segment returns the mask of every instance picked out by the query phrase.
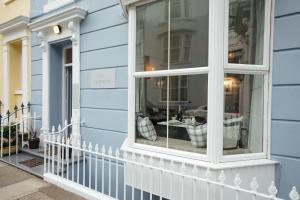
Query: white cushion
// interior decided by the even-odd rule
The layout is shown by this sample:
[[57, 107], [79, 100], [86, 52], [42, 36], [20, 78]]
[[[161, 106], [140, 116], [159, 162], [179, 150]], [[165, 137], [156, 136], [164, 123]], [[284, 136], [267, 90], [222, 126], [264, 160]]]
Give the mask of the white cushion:
[[207, 125], [205, 124], [203, 125], [194, 126], [190, 125], [186, 127], [187, 132], [191, 140], [192, 145], [196, 147], [205, 147], [207, 144]]
[[149, 117], [141, 118], [143, 117], [138, 117], [137, 122], [137, 127], [139, 134], [143, 137], [148, 140], [155, 141], [157, 140], [157, 135], [154, 127]]
[[223, 148], [226, 149], [235, 148], [238, 146], [238, 142], [240, 139], [240, 134], [241, 126], [243, 119], [243, 117], [238, 117], [240, 118], [231, 118], [233, 119], [224, 120], [224, 129], [223, 144]]

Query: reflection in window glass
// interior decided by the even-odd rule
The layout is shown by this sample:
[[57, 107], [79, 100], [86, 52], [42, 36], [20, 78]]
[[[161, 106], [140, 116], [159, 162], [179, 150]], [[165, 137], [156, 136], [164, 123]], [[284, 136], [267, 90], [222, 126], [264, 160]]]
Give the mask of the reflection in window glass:
[[136, 136], [136, 142], [161, 147], [166, 147], [173, 149], [185, 151], [206, 154], [207, 136], [207, 83], [208, 85], [207, 75], [206, 75], [174, 76], [166, 77], [144, 78], [136, 80], [136, 123], [137, 127]]
[[166, 21], [165, 17], [167, 14], [167, 9], [165, 9], [168, 5], [168, 1], [162, 0], [154, 3], [148, 4], [141, 6], [137, 7], [136, 12], [136, 71], [148, 71], [163, 70], [167, 69], [167, 65], [163, 64], [165, 59], [161, 54], [162, 41], [168, 44], [168, 40], [164, 41], [160, 37], [162, 33], [166, 33], [168, 30], [168, 26], [162, 26]]
[[225, 110], [224, 117], [223, 141], [224, 155], [250, 153], [257, 153], [262, 152], [263, 144], [263, 109], [264, 111], [263, 96], [264, 93], [263, 88], [263, 82], [264, 80], [263, 75], [254, 75], [232, 74], [225, 74], [224, 85], [224, 106]]
[[167, 89], [166, 91], [167, 85], [166, 78], [160, 77], [155, 78], [144, 78], [136, 79], [136, 142], [139, 143], [152, 145], [160, 147], [166, 147], [167, 141], [167, 126], [162, 126], [158, 124], [161, 122], [167, 121], [167, 101], [161, 101], [162, 97], [163, 98], [167, 99]]
[[[170, 10], [170, 20], [169, 18], [169, 1], [162, 0], [156, 2], [137, 7], [136, 12], [136, 71], [146, 71], [167, 70], [169, 62], [170, 60], [170, 69], [188, 68], [199, 67], [203, 67], [208, 65], [208, 26], [209, 0], [175, 0], [170, 1], [171, 12]], [[169, 19], [172, 26], [169, 29]], [[170, 51], [170, 58], [168, 57]]]
[[[206, 73], [201, 75], [175, 76], [170, 77], [170, 83], [169, 120], [169, 136], [168, 134], [169, 148], [174, 149], [191, 152], [197, 153], [206, 154], [207, 138], [207, 95], [208, 77]], [[175, 101], [176, 98], [181, 98], [183, 97], [186, 99], [179, 99], [182, 101]], [[177, 94], [172, 97], [172, 93]]]
[[229, 11], [229, 48], [228, 61], [229, 63], [248, 64], [263, 64], [264, 33], [264, 18], [265, 0], [230, 0]]
[[[209, 27], [208, 29], [209, 17], [209, 0], [176, 0], [174, 1], [170, 1], [170, 7], [175, 9], [171, 9], [170, 14], [171, 17], [170, 21], [171, 25], [170, 29], [170, 68], [174, 69], [199, 67], [208, 66], [208, 35]], [[167, 39], [167, 33], [161, 36]], [[162, 51], [165, 53], [167, 51]]]

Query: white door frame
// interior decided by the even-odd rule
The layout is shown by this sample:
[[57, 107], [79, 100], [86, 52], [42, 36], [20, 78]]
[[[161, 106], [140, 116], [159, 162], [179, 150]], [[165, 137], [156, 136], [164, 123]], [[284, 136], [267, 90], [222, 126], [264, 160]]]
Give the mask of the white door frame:
[[[43, 134], [47, 134], [50, 128], [49, 125], [49, 103], [50, 99], [49, 90], [49, 43], [70, 39], [72, 42], [72, 58], [73, 62], [72, 81], [72, 120], [73, 118], [72, 136], [71, 140], [73, 145], [79, 145], [81, 140], [80, 129], [80, 21], [86, 17], [87, 11], [81, 8], [76, 5], [72, 5], [60, 10], [57, 10], [52, 13], [42, 16], [33, 21], [30, 25], [33, 32], [38, 32], [38, 36], [41, 41], [42, 54], [43, 62], [43, 79], [42, 102], [42, 124]], [[53, 25], [61, 25], [61, 33], [57, 35], [53, 33]]]

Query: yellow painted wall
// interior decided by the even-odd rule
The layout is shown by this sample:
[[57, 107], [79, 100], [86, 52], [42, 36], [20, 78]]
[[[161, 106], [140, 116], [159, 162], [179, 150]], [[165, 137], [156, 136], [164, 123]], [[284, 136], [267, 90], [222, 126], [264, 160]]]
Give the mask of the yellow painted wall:
[[22, 95], [18, 94], [18, 93], [22, 88], [22, 78], [21, 74], [22, 70], [21, 65], [22, 67], [22, 59], [21, 61], [22, 55], [22, 50], [21, 41], [17, 41], [9, 45], [9, 72], [10, 74], [9, 81], [10, 89], [9, 87], [10, 97], [10, 108], [11, 112], [13, 110], [15, 105], [20, 106], [21, 104], [22, 99]]
[[2, 51], [3, 53], [3, 48], [2, 44], [3, 44], [2, 40], [2, 36], [0, 34], [0, 100], [3, 101], [3, 80], [2, 82], [3, 78], [3, 56]]
[[[21, 66], [22, 59], [21, 61], [22, 52], [21, 43], [21, 38], [17, 41], [9, 42], [9, 67], [10, 79], [9, 77], [10, 83], [9, 93], [10, 103], [10, 111], [16, 103], [19, 107], [21, 104], [22, 95], [15, 95], [16, 90], [22, 89]], [[30, 12], [30, 0], [0, 0], [0, 24], [2, 24], [21, 15], [25, 16], [29, 16]], [[3, 100], [3, 45], [2, 47], [4, 36], [0, 35], [0, 100], [4, 101]], [[28, 57], [28, 100], [30, 100], [30, 88], [31, 84], [30, 77], [31, 72], [30, 71], [30, 31], [28, 31], [28, 49], [27, 53]]]
[[[0, 0], [0, 24], [1, 24], [16, 17], [21, 15], [28, 16], [29, 16], [30, 10], [30, 0]], [[6, 1], [10, 2], [6, 4], [5, 3]]]

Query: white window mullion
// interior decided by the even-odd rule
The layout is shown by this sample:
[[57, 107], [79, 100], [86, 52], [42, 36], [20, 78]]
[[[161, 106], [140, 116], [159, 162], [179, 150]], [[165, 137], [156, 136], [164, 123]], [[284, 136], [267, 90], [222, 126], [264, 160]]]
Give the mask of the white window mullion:
[[[171, 5], [170, 0], [168, 2], [168, 70], [170, 70], [170, 54], [171, 38], [170, 40], [171, 32], [171, 17], [170, 19], [171, 13], [171, 8], [170, 10]], [[168, 76], [167, 79], [167, 143], [166, 145], [168, 149], [169, 147], [169, 109], [170, 93], [170, 76]]]
[[133, 75], [135, 71], [136, 61], [136, 53], [135, 55], [136, 49], [136, 8], [132, 6], [129, 10], [129, 19], [130, 19], [128, 23], [129, 28], [128, 43], [128, 50], [129, 48], [128, 55], [128, 65], [131, 67], [128, 67], [128, 78], [129, 76], [128, 83], [128, 111], [129, 109], [128, 116], [128, 126], [129, 144], [131, 144], [132, 145], [135, 141], [135, 109], [136, 105], [135, 98], [135, 79]]
[[225, 6], [225, 2], [217, 0], [211, 0], [209, 7], [209, 64], [208, 87], [208, 141], [207, 145], [208, 151], [208, 156], [211, 162], [215, 163], [219, 163], [221, 159], [223, 152], [223, 122], [224, 94], [223, 96], [224, 91], [223, 86], [224, 88], [224, 28]]

